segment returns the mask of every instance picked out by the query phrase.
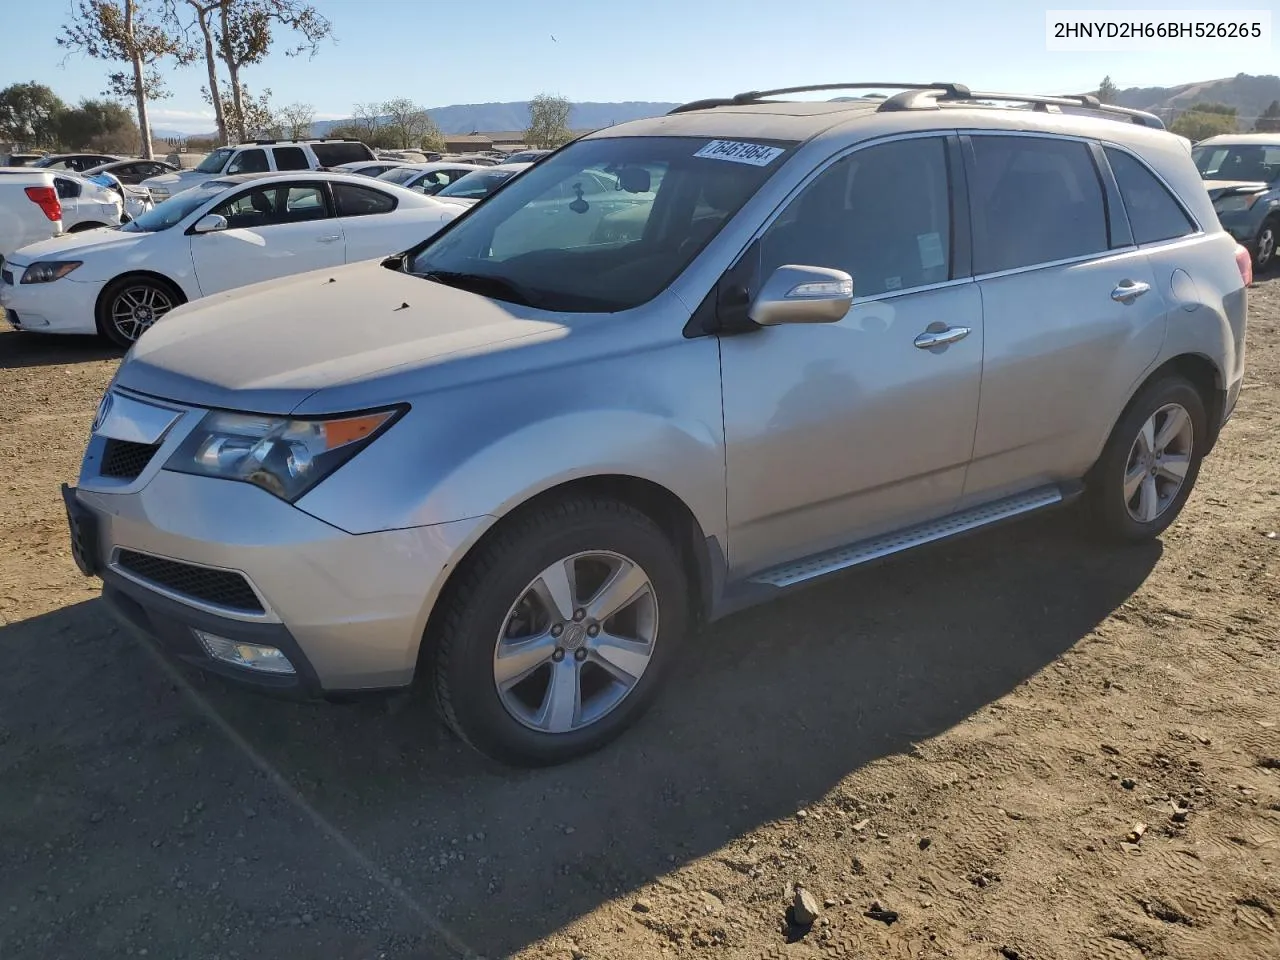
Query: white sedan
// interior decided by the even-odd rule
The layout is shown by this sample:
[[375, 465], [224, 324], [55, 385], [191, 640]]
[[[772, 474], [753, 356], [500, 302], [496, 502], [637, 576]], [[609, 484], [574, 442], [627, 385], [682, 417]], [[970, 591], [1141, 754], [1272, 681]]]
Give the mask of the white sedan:
[[425, 195], [433, 195], [470, 173], [488, 168], [476, 164], [444, 161], [400, 164], [376, 176], [378, 180], [397, 184]]
[[31, 332], [103, 335], [126, 347], [161, 316], [183, 302], [253, 283], [397, 253], [420, 242], [463, 211], [394, 185], [355, 175], [301, 172], [250, 174], [212, 179], [179, 193], [123, 227], [88, 231], [27, 245], [6, 258], [0, 277], [0, 302], [14, 328]]

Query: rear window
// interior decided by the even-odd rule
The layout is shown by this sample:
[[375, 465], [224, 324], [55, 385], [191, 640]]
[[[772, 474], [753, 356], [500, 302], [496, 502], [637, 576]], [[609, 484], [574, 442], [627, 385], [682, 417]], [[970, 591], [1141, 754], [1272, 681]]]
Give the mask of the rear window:
[[1106, 211], [1101, 184], [1088, 146], [1080, 141], [1019, 136], [979, 135], [972, 138], [975, 168], [971, 192], [974, 224], [974, 271], [979, 275], [1081, 257], [1106, 251], [1109, 244]]
[[397, 202], [395, 198], [380, 191], [350, 184], [334, 183], [332, 187], [338, 216], [346, 217], [389, 213], [396, 208]]
[[273, 154], [275, 161], [276, 169], [280, 171], [293, 171], [309, 169], [309, 163], [305, 153], [302, 148], [295, 146], [291, 147], [279, 147], [273, 148]]
[[1175, 239], [1194, 233], [1196, 228], [1171, 194], [1145, 166], [1129, 154], [1112, 148], [1105, 148], [1105, 153], [1116, 179], [1136, 243], [1143, 244]]
[[332, 142], [328, 143], [313, 143], [311, 146], [321, 166], [335, 167], [345, 163], [377, 159], [372, 150], [364, 144], [359, 142]]

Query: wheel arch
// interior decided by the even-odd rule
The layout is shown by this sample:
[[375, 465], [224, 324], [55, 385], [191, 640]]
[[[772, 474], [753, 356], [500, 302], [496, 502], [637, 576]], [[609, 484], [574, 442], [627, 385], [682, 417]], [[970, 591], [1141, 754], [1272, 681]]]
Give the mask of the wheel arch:
[[1172, 357], [1161, 363], [1135, 384], [1112, 425], [1112, 430], [1123, 417], [1137, 396], [1150, 384], [1172, 374], [1184, 378], [1196, 388], [1204, 402], [1209, 428], [1209, 436], [1206, 454], [1212, 450], [1220, 432], [1226, 401], [1226, 381], [1220, 367], [1204, 353], [1186, 352]]
[[708, 537], [690, 507], [670, 489], [654, 481], [636, 476], [615, 473], [578, 477], [548, 487], [523, 500], [494, 521], [459, 556], [436, 592], [426, 619], [417, 656], [418, 668], [424, 663], [445, 597], [455, 584], [460, 569], [500, 531], [526, 513], [560, 499], [578, 496], [591, 496], [618, 500], [638, 510], [654, 522], [668, 537], [680, 556], [683, 571], [691, 586], [691, 612], [697, 624], [706, 623], [724, 579], [724, 558], [721, 546], [714, 537]]

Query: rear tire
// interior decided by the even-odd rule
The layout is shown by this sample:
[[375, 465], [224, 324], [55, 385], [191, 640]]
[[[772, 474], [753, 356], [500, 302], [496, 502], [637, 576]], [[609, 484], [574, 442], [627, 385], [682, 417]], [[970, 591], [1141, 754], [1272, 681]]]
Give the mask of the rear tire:
[[1180, 376], [1170, 375], [1146, 385], [1123, 412], [1088, 480], [1086, 500], [1096, 532], [1109, 541], [1136, 542], [1155, 538], [1174, 522], [1190, 494], [1196, 480], [1209, 437], [1204, 399], [1194, 385]]
[[120, 348], [128, 349], [145, 330], [175, 307], [185, 302], [185, 298], [179, 289], [170, 282], [154, 276], [126, 276], [109, 283], [98, 300], [96, 322], [99, 333]]
[[650, 518], [623, 502], [581, 495], [534, 508], [495, 531], [457, 571], [437, 609], [424, 651], [439, 713], [450, 729], [479, 752], [502, 762], [523, 766], [543, 766], [564, 762], [604, 747], [637, 720], [652, 702], [669, 661], [675, 656], [689, 624], [689, 596], [680, 556], [661, 530]]
[[1253, 245], [1254, 271], [1259, 274], [1266, 271], [1275, 261], [1277, 242], [1280, 237], [1280, 220], [1272, 218], [1264, 222]]

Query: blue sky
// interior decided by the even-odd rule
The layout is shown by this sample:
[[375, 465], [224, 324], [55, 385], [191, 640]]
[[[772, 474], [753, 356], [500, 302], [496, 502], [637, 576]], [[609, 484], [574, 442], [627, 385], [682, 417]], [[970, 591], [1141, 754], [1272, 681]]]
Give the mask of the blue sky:
[[[336, 41], [324, 44], [314, 60], [277, 55], [245, 72], [243, 81], [252, 89], [271, 88], [275, 103], [310, 102], [321, 119], [348, 116], [353, 103], [407, 96], [425, 106], [527, 99], [542, 91], [580, 100], [685, 100], [765, 87], [845, 80], [956, 80], [977, 88], [1046, 92], [1091, 89], [1107, 73], [1122, 87], [1164, 85], [1249, 73], [1277, 73], [1275, 52], [1207, 52], [1091, 53], [1045, 51], [1045, 8], [1132, 9], [1195, 9], [1196, 4], [1136, 0], [1028, 3], [1023, 0], [880, 0], [807, 0], [753, 4], [748, 0], [644, 0], [638, 3], [584, 2], [580, 0], [486, 0], [476, 3], [434, 0], [313, 0], [333, 23]], [[22, 18], [8, 17], [0, 69], [0, 85], [32, 79], [50, 85], [68, 102], [101, 94], [107, 65], [77, 57], [64, 61], [54, 39], [70, 7], [69, 0], [22, 3]], [[192, 133], [212, 129], [211, 112], [200, 97], [203, 70], [191, 68], [170, 73], [172, 98], [153, 104], [153, 125]], [[1268, 9], [1280, 28], [1280, 0], [1203, 1], [1197, 6]]]

